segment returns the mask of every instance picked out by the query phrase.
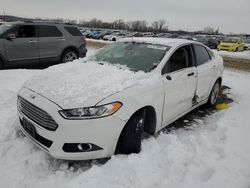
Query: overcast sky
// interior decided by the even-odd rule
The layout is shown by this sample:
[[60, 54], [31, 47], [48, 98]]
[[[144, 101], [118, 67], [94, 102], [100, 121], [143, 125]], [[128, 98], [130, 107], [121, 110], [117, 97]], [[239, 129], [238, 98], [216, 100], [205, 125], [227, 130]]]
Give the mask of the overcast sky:
[[190, 31], [197, 30], [203, 30], [203, 27], [210, 26], [216, 29], [219, 27], [221, 32], [250, 33], [250, 0], [99, 0], [101, 1], [93, 0], [35, 0], [0, 0], [0, 14], [3, 14], [4, 10], [7, 14], [29, 17], [56, 18], [67, 18], [80, 20], [81, 19], [89, 20], [92, 18], [98, 18], [104, 21], [113, 21], [117, 19], [124, 19], [125, 21], [142, 20], [146, 20], [150, 25], [153, 20], [164, 19], [167, 21], [168, 25], [171, 30], [178, 29], [182, 29]]

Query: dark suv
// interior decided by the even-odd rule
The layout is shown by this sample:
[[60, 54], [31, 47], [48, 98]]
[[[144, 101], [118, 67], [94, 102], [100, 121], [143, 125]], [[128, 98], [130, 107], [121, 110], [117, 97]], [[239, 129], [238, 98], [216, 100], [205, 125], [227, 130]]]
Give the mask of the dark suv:
[[80, 57], [85, 57], [87, 51], [86, 46], [86, 42], [85, 38], [77, 28], [71, 25], [61, 24], [48, 23], [36, 22], [11, 22], [0, 25], [0, 69], [6, 67], [13, 65], [20, 64], [18, 65], [30, 64], [34, 65], [39, 63], [43, 63], [59, 61], [63, 63], [72, 61]]

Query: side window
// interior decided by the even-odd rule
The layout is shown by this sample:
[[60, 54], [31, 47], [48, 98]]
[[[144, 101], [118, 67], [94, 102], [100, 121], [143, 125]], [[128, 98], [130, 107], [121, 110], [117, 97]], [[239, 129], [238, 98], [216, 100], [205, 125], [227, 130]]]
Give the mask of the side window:
[[211, 50], [207, 49], [208, 53], [209, 53], [210, 59], [214, 58], [214, 54]]
[[195, 56], [196, 60], [197, 66], [201, 65], [209, 61], [210, 59], [210, 57], [205, 47], [198, 45], [194, 45]]
[[82, 36], [82, 33], [75, 27], [63, 27], [73, 36]]
[[55, 26], [39, 25], [38, 27], [37, 25], [38, 31], [38, 36], [41, 37], [61, 37], [62, 35], [61, 31]]
[[35, 27], [31, 25], [23, 25], [25, 26], [20, 26], [17, 30], [16, 37], [19, 38], [31, 38], [36, 36], [35, 31]]
[[193, 60], [192, 55], [191, 48], [189, 45], [187, 46], [182, 47], [175, 51], [166, 64], [162, 70], [162, 74], [174, 72], [185, 68], [192, 67], [193, 65]]

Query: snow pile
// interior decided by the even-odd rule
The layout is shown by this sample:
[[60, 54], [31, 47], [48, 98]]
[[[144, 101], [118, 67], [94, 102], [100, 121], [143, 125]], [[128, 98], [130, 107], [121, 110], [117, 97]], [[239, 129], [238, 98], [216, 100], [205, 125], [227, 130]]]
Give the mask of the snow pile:
[[239, 52], [235, 52], [221, 51], [213, 50], [214, 52], [222, 56], [223, 57], [227, 57], [239, 59], [249, 59], [250, 61], [250, 50], [246, 51]]
[[86, 41], [89, 42], [100, 43], [105, 44], [109, 44], [114, 42], [111, 41], [100, 40], [94, 39], [86, 38]]
[[65, 108], [83, 107], [86, 101], [94, 100], [94, 103], [90, 105], [94, 105], [105, 97], [123, 90], [133, 85], [138, 83], [145, 84], [148, 79], [151, 80], [152, 78], [151, 73], [147, 74], [141, 71], [137, 72], [133, 72], [127, 69], [123, 69], [116, 66], [110, 65], [106, 63], [91, 62], [87, 62], [83, 63], [82, 60], [77, 60], [73, 62], [61, 65], [54, 66], [49, 68], [45, 70], [39, 75], [33, 77], [25, 83], [25, 87], [29, 88], [38, 93], [46, 97], [55, 102], [59, 105]]

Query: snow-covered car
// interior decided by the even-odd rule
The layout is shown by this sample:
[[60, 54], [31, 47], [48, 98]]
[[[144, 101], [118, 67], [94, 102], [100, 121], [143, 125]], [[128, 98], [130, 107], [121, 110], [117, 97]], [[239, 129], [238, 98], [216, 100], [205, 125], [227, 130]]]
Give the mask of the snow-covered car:
[[215, 105], [222, 81], [223, 67], [223, 59], [201, 43], [184, 39], [140, 38], [129, 38], [107, 45], [91, 57], [81, 60], [77, 60], [69, 64], [63, 64], [51, 67], [27, 81], [18, 93], [18, 102], [17, 106], [22, 132], [33, 142], [55, 158], [75, 160], [82, 160], [108, 157], [118, 153], [126, 154], [139, 152], [141, 148], [142, 133], [153, 134], [157, 132], [190, 111], [206, 103], [211, 106]]
[[120, 39], [125, 37], [125, 34], [118, 32], [113, 33], [108, 35], [103, 36], [103, 40], [114, 41], [116, 41]]

